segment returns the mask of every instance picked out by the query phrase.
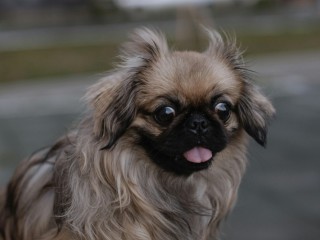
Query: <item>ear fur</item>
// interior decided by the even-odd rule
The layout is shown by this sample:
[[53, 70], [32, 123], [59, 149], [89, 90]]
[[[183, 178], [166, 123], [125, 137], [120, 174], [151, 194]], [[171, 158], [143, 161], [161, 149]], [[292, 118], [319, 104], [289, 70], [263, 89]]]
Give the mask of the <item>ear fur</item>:
[[247, 74], [249, 70], [244, 66], [244, 61], [242, 55], [243, 53], [237, 45], [235, 36], [231, 36], [226, 33], [223, 34], [223, 36], [217, 31], [204, 28], [204, 29], [207, 34], [209, 38], [209, 46], [207, 50], [206, 49], [206, 54], [224, 60], [230, 67], [233, 70], [238, 74], [239, 74], [241, 78], [245, 79], [247, 78]]
[[274, 115], [275, 111], [272, 105], [267, 98], [263, 96], [260, 92], [252, 83], [250, 75], [251, 71], [247, 69], [243, 60], [241, 51], [237, 46], [235, 38], [230, 37], [226, 34], [224, 34], [225, 42], [223, 38], [218, 32], [205, 29], [210, 39], [209, 47], [206, 53], [212, 56], [221, 58], [226, 62], [235, 73], [243, 84], [243, 88], [237, 109], [240, 121], [247, 133], [261, 145], [265, 147], [267, 136], [268, 124], [270, 120]]
[[136, 29], [130, 37], [130, 41], [124, 44], [121, 51], [120, 59], [122, 59], [122, 63], [120, 63], [120, 67], [129, 69], [133, 68], [134, 69], [138, 69], [142, 67], [146, 67], [164, 55], [168, 52], [168, 48], [167, 41], [161, 32], [155, 30], [151, 30], [147, 28], [139, 28], [141, 29]]
[[238, 112], [240, 121], [247, 133], [257, 141], [260, 145], [265, 146], [267, 142], [267, 134], [269, 121], [272, 119], [275, 113], [275, 110], [269, 100], [259, 92], [259, 90], [254, 86], [250, 83], [246, 82], [245, 81], [243, 90], [238, 105]]
[[140, 76], [141, 73], [164, 54], [168, 51], [167, 43], [163, 36], [159, 33], [154, 32], [146, 28], [138, 29], [132, 34], [130, 41], [124, 44], [120, 58], [122, 60], [117, 70], [103, 79], [89, 90], [86, 96], [87, 100], [93, 108], [93, 130], [94, 134], [98, 140], [103, 142], [104, 146], [102, 149], [110, 149], [124, 133], [130, 125], [136, 115], [137, 110], [136, 103], [136, 96], [140, 86], [143, 82]]
[[[112, 147], [116, 142], [119, 137], [123, 134], [132, 121], [136, 114], [135, 99], [137, 88], [135, 85], [135, 81], [131, 79], [123, 78], [125, 79], [118, 79], [119, 83], [109, 88], [97, 95], [93, 98], [91, 103], [94, 109], [93, 116], [93, 131], [97, 139], [104, 144], [103, 149], [108, 149]], [[112, 75], [108, 78], [117, 78], [117, 76], [112, 76]], [[106, 84], [112, 84], [110, 80], [110, 82], [106, 82]]]

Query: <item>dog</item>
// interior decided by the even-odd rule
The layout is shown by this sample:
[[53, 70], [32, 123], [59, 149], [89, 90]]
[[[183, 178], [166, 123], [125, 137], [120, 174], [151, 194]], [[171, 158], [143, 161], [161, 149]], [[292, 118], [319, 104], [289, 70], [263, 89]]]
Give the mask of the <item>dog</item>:
[[158, 31], [142, 28], [134, 31], [129, 41], [123, 45], [119, 65], [105, 77], [89, 89], [85, 97], [88, 108], [78, 126], [59, 140], [51, 147], [39, 151], [20, 164], [2, 196], [0, 219], [0, 231], [4, 240], [68, 240], [73, 239], [102, 240], [202, 240], [219, 238], [219, 225], [232, 209], [235, 203], [240, 182], [246, 167], [246, 151], [249, 135], [260, 145], [265, 146], [268, 126], [275, 112], [271, 103], [254, 84], [250, 73], [243, 60], [241, 52], [234, 41], [224, 37], [213, 30], [206, 30], [209, 40], [209, 47], [203, 52], [170, 50], [163, 34]]

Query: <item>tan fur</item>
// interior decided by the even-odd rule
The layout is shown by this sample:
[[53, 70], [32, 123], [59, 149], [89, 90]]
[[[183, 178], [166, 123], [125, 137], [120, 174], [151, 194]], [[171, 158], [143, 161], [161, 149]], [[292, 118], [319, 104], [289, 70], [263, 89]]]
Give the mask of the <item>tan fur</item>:
[[[223, 42], [219, 34], [209, 30], [210, 44], [209, 49], [204, 53], [170, 51], [162, 34], [146, 29], [138, 29], [123, 47], [122, 62], [118, 68], [90, 89], [85, 98], [88, 103], [88, 110], [79, 127], [61, 139], [52, 147], [39, 152], [21, 164], [12, 178], [2, 201], [4, 202], [0, 214], [0, 229], [4, 240], [68, 240], [73, 239], [96, 240], [154, 240], [173, 239], [196, 240], [217, 239], [219, 224], [232, 208], [236, 199], [239, 185], [246, 166], [246, 158], [247, 132], [260, 143], [264, 144], [268, 119], [273, 115], [274, 109], [270, 103], [252, 84], [245, 70], [240, 53], [233, 42]], [[216, 155], [211, 168], [185, 176], [181, 176], [163, 170], [149, 159], [143, 148], [138, 143], [139, 135], [136, 129], [142, 129], [155, 135], [160, 135], [163, 131], [146, 112], [152, 112], [161, 104], [167, 101], [163, 96], [167, 95], [177, 98], [183, 107], [209, 105], [211, 97], [220, 94], [237, 108], [225, 124], [229, 139], [228, 146]]]

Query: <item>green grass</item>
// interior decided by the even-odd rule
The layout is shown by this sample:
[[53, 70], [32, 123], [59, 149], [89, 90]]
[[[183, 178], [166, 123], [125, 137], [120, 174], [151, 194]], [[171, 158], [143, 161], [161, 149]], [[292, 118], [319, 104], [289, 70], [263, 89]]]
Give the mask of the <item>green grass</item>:
[[[77, 46], [57, 46], [44, 49], [35, 49], [16, 51], [6, 51], [0, 52], [0, 82], [10, 82], [33, 79], [40, 79], [48, 77], [69, 75], [74, 74], [104, 72], [113, 67], [113, 63], [116, 59], [119, 43], [114, 44]], [[293, 51], [300, 51], [305, 50], [320, 49], [320, 30], [313, 30], [302, 33], [296, 32], [292, 32], [273, 34], [247, 34], [241, 33], [237, 34], [238, 40], [246, 51], [246, 55], [254, 55]], [[201, 41], [201, 45], [207, 44]], [[175, 45], [179, 46], [179, 42]]]
[[60, 46], [44, 49], [39, 49], [16, 51], [0, 52], [0, 82], [10, 82], [20, 80], [34, 79], [38, 78], [67, 75], [70, 74], [77, 74], [104, 71], [112, 67], [113, 62], [117, 53], [117, 44], [113, 45], [81, 46]]
[[293, 51], [297, 51], [320, 50], [320, 30], [313, 30], [315, 31], [299, 32], [290, 32], [278, 34], [255, 35], [251, 35], [239, 34], [238, 37], [239, 42], [241, 42], [241, 46], [246, 49], [247, 49], [246, 54], [251, 55], [257, 55], [273, 53], [280, 53]]

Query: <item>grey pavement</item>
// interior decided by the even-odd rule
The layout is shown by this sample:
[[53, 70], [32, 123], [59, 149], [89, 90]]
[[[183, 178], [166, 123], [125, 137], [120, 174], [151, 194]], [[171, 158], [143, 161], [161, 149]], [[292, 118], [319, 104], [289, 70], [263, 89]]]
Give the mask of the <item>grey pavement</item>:
[[[320, 51], [292, 53], [251, 58], [249, 62], [255, 72], [256, 77], [262, 88], [272, 100], [277, 110], [277, 116], [270, 128], [268, 145], [265, 150], [252, 141], [249, 154], [250, 164], [240, 189], [239, 200], [233, 212], [224, 225], [222, 239], [229, 240], [320, 240], [320, 160], [319, 156], [320, 140]], [[84, 106], [81, 100], [86, 88], [98, 79], [101, 74], [86, 76], [74, 76], [62, 79], [54, 79], [41, 83], [6, 85], [0, 86], [0, 182], [5, 183], [8, 179], [13, 169], [21, 159], [38, 148], [50, 144], [71, 127], [73, 123], [77, 121]]]

